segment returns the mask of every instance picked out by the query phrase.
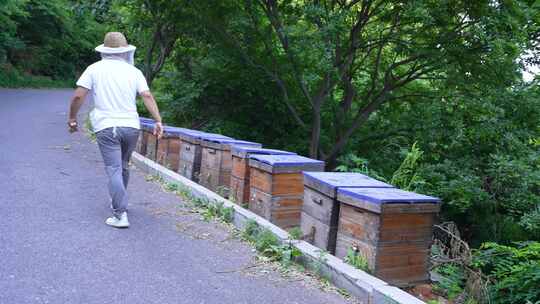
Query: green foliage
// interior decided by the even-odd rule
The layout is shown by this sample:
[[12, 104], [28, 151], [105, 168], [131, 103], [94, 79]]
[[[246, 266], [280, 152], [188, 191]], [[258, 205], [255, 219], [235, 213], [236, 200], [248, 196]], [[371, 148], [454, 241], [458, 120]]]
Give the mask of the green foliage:
[[530, 142], [530, 138], [537, 138], [540, 131], [536, 122], [540, 119], [540, 101], [537, 87], [527, 86], [496, 92], [493, 96], [485, 94], [480, 97], [474, 96], [466, 107], [457, 102], [449, 102], [447, 106], [431, 108], [415, 108], [414, 112], [422, 111], [427, 115], [433, 115], [433, 122], [440, 120], [445, 128], [429, 125], [428, 129], [418, 131], [415, 135], [425, 152], [419, 174], [428, 182], [420, 187], [420, 191], [441, 197], [445, 203], [443, 207], [443, 216], [458, 223], [465, 238], [477, 246], [483, 241], [509, 242], [529, 239], [536, 240], [540, 238], [538, 227], [538, 207], [540, 203], [540, 151]]
[[213, 204], [209, 204], [207, 205], [206, 205], [202, 213], [203, 217], [205, 221], [208, 221], [212, 219], [217, 217], [219, 213], [219, 206]]
[[254, 241], [255, 237], [260, 231], [260, 227], [255, 220], [248, 220], [245, 224], [244, 228], [242, 232], [242, 238], [245, 240], [250, 241]]
[[221, 220], [227, 223], [232, 223], [232, 222], [234, 219], [234, 208], [232, 207], [224, 207], [222, 206], [219, 211], [219, 216]]
[[275, 257], [278, 253], [276, 249], [279, 247], [279, 241], [275, 235], [270, 231], [266, 229], [261, 229], [259, 233], [255, 237], [254, 244], [256, 249], [264, 256], [271, 257]]
[[386, 181], [386, 179], [379, 173], [373, 170], [369, 166], [369, 161], [356, 155], [352, 153], [349, 153], [339, 158], [340, 165], [335, 168], [336, 171], [341, 172], [352, 172], [361, 173], [379, 180]]
[[261, 228], [255, 221], [248, 221], [245, 226], [242, 235], [243, 238], [253, 244], [257, 251], [263, 256], [273, 260], [280, 261], [284, 266], [288, 266], [297, 258], [302, 255], [300, 251], [290, 244], [281, 244], [278, 238], [269, 230], [265, 228]]
[[17, 36], [17, 24], [16, 19], [27, 17], [27, 12], [25, 12], [24, 7], [27, 1], [13, 0], [3, 0], [0, 9], [0, 65], [4, 65], [6, 63], [9, 50], [20, 50], [24, 45], [23, 41]]
[[303, 238], [303, 234], [302, 230], [298, 227], [294, 227], [294, 228], [289, 229], [288, 233], [289, 233], [290, 238], [296, 240], [301, 240]]
[[345, 262], [355, 267], [356, 268], [366, 272], [370, 272], [368, 261], [366, 257], [364, 255], [353, 248], [349, 248], [347, 251], [347, 255], [344, 259]]
[[167, 191], [174, 192], [175, 192], [179, 190], [179, 185], [176, 183], [167, 183], [165, 184], [165, 188]]
[[0, 83], [0, 87], [9, 88], [68, 88], [73, 86], [74, 82], [70, 81], [52, 79], [51, 77], [45, 76], [37, 76], [29, 74], [25, 74], [12, 66], [7, 64], [5, 65], [0, 64]]
[[216, 193], [221, 196], [223, 197], [227, 197], [230, 191], [230, 188], [226, 186], [220, 186], [216, 189]]
[[[62, 86], [71, 87], [76, 76], [89, 64], [96, 60], [97, 56], [93, 49], [103, 38], [105, 26], [97, 22], [94, 16], [88, 11], [75, 10], [76, 2], [68, 0], [40, 1], [34, 0], [17, 1], [7, 0], [7, 4], [0, 9], [0, 65], [8, 64], [14, 67], [14, 71], [23, 71], [4, 75], [5, 71], [0, 74], [0, 85], [18, 87], [53, 87]], [[69, 78], [69, 86], [65, 83]], [[56, 80], [65, 80], [57, 83]]]
[[210, 205], [210, 201], [208, 199], [204, 198], [195, 198], [192, 202], [194, 206], [194, 207], [198, 208], [202, 208], [203, 209]]
[[202, 214], [204, 219], [208, 221], [212, 219], [217, 218], [221, 220], [226, 223], [231, 223], [234, 218], [234, 209], [231, 207], [225, 207], [222, 202], [213, 202], [215, 203], [206, 202], [203, 206]]
[[540, 299], [540, 265], [540, 242], [525, 242], [523, 243], [516, 243], [515, 246], [505, 246], [494, 243], [486, 243], [475, 253], [475, 266], [481, 269], [492, 280], [491, 291], [494, 303], [525, 303], [528, 301], [532, 303], [537, 303]]
[[414, 142], [410, 150], [405, 152], [405, 156], [403, 161], [399, 167], [394, 173], [390, 181], [390, 183], [398, 188], [411, 191], [415, 191], [421, 186], [427, 182], [421, 177], [417, 171], [419, 166], [419, 161], [421, 158], [423, 153], [417, 146], [417, 142]]
[[441, 279], [434, 284], [434, 289], [438, 292], [446, 296], [450, 300], [452, 300], [463, 293], [464, 291], [466, 281], [464, 270], [457, 265], [450, 263], [448, 264], [444, 264], [435, 268], [435, 272], [439, 274]]

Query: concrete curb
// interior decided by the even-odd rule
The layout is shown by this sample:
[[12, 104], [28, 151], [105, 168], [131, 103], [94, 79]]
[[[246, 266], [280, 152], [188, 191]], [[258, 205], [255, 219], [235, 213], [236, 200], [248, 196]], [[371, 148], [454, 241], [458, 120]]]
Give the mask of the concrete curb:
[[282, 242], [290, 243], [302, 252], [301, 263], [306, 267], [316, 270], [336, 286], [345, 290], [354, 296], [364, 304], [424, 304], [426, 303], [400, 289], [389, 285], [385, 282], [362, 271], [355, 268], [332, 255], [323, 253], [320, 249], [304, 241], [290, 240], [287, 232], [252, 212], [224, 198], [202, 186], [174, 172], [139, 154], [134, 152], [131, 160], [135, 166], [147, 174], [159, 176], [166, 182], [178, 184], [190, 190], [194, 198], [205, 199], [213, 203], [221, 203], [226, 207], [234, 208], [234, 216], [233, 223], [238, 229], [242, 229], [248, 221], [255, 221], [260, 226], [268, 229]]

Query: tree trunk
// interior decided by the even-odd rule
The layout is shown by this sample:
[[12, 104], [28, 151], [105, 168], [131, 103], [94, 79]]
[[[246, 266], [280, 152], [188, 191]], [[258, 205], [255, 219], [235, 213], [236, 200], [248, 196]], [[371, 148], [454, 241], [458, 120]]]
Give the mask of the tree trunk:
[[315, 159], [319, 159], [319, 148], [320, 142], [321, 124], [321, 120], [320, 107], [318, 107], [313, 109], [313, 117], [310, 147], [310, 157]]

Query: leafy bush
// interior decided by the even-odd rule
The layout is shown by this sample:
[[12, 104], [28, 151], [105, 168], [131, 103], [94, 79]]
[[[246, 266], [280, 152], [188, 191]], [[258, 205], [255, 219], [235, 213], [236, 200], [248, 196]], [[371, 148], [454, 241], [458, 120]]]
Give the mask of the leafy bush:
[[[12, 72], [3, 70], [0, 74], [0, 86], [9, 87], [71, 87], [77, 75], [88, 65], [97, 60], [99, 56], [92, 50], [102, 39], [106, 29], [104, 25], [97, 22], [91, 10], [76, 10], [76, 1], [66, 0], [57, 0], [43, 1], [31, 0], [17, 1], [9, 0], [0, 10], [0, 65], [9, 64], [16, 68]], [[66, 79], [71, 79], [67, 85]]]
[[518, 303], [537, 303], [540, 299], [540, 242], [523, 242], [521, 243], [516, 243], [515, 246], [506, 246], [493, 243], [486, 243], [482, 245], [480, 249], [476, 251], [474, 265], [483, 270], [484, 274], [488, 276], [492, 282], [490, 289], [494, 303], [501, 303], [505, 304]]
[[363, 158], [358, 156], [352, 153], [349, 153], [339, 158], [340, 165], [335, 168], [335, 171], [340, 172], [352, 172], [361, 173], [379, 180], [386, 181], [386, 178], [376, 171], [370, 168], [368, 159]]
[[449, 299], [452, 300], [458, 296], [463, 293], [465, 285], [465, 275], [463, 269], [457, 265], [453, 264], [445, 264], [435, 268], [435, 272], [439, 274], [441, 279], [435, 283], [434, 287], [436, 291], [444, 295]]
[[418, 147], [416, 141], [412, 146], [410, 150], [404, 151], [405, 156], [401, 164], [398, 169], [394, 172], [392, 177], [390, 183], [398, 188], [405, 190], [411, 191], [415, 191], [422, 185], [427, 182], [422, 178], [418, 172], [419, 161], [424, 153]]

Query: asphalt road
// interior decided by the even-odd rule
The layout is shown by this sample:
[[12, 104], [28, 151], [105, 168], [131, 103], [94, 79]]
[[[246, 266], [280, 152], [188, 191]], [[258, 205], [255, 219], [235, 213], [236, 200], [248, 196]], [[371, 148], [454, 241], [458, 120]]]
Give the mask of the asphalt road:
[[161, 303], [346, 303], [342, 296], [320, 290], [317, 286], [298, 279], [287, 279], [274, 270], [249, 266], [255, 263], [254, 254], [249, 246], [231, 237], [222, 225], [204, 222], [199, 215], [189, 212], [178, 198], [161, 190], [157, 183], [147, 182], [141, 172], [133, 170], [129, 190], [131, 227], [124, 231], [105, 226], [104, 221], [109, 214], [105, 174], [97, 146], [81, 133], [71, 135], [66, 132], [66, 113], [71, 90], [0, 90], [0, 304], [48, 303]]

